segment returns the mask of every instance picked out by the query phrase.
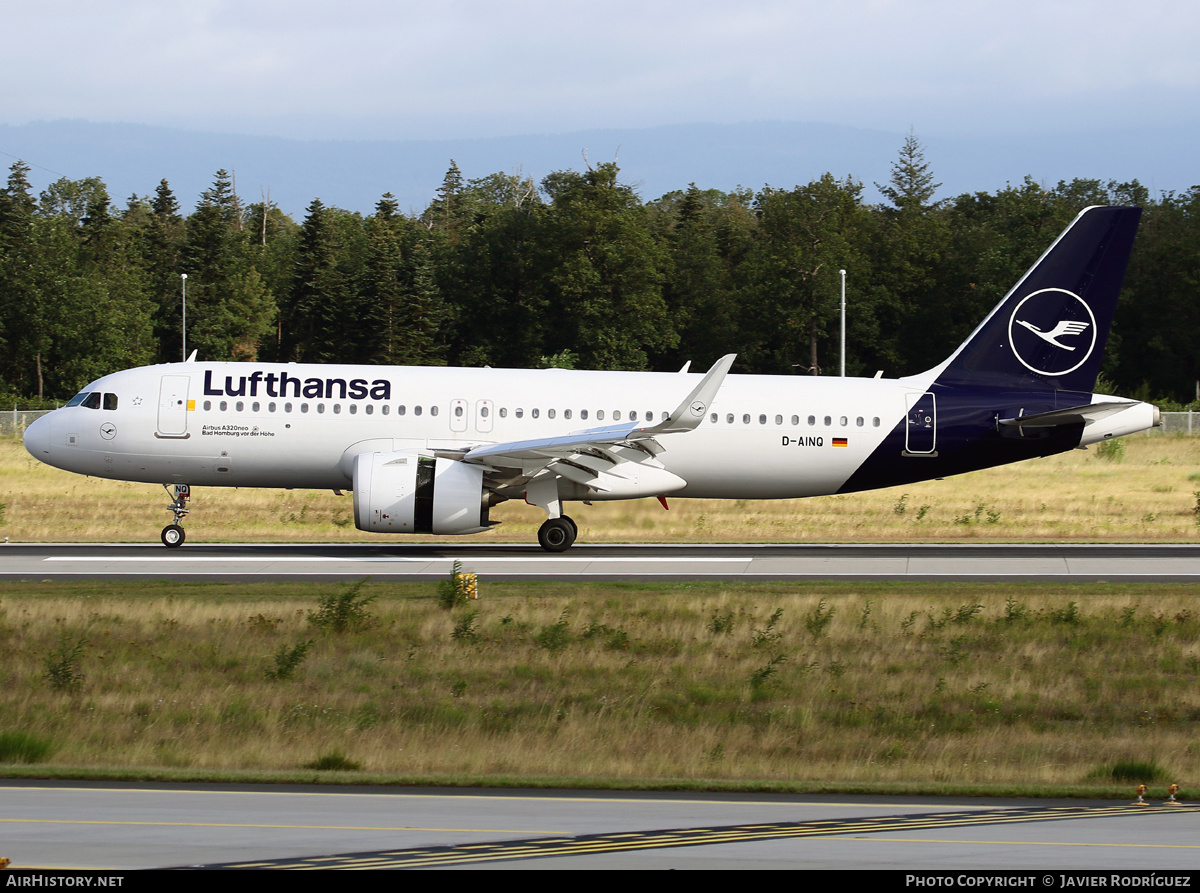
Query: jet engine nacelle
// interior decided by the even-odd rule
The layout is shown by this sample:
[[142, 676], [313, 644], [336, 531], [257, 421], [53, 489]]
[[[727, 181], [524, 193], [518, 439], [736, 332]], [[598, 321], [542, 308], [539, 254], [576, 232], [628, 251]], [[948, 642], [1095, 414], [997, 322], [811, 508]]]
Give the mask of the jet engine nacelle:
[[353, 497], [356, 527], [365, 531], [386, 533], [465, 534], [479, 532], [493, 526], [488, 517], [489, 494], [483, 487], [483, 468], [448, 459], [412, 452], [388, 452], [384, 453], [362, 453], [355, 457], [353, 468]]

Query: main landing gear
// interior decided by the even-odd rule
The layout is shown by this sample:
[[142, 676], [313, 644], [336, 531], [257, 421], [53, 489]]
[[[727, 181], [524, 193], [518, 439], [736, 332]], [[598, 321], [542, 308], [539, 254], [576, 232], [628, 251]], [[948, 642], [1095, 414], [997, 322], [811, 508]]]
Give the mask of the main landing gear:
[[185, 484], [177, 484], [172, 487], [164, 484], [163, 486], [167, 493], [173, 497], [172, 501], [167, 507], [174, 515], [173, 523], [163, 528], [160, 539], [167, 548], [177, 548], [184, 543], [186, 536], [183, 526], [183, 519], [190, 511], [187, 507], [187, 501], [190, 497], [190, 486]]
[[560, 517], [547, 519], [538, 530], [538, 542], [545, 551], [558, 553], [565, 551], [571, 547], [577, 538], [578, 528], [574, 521], [569, 516], [561, 515]]

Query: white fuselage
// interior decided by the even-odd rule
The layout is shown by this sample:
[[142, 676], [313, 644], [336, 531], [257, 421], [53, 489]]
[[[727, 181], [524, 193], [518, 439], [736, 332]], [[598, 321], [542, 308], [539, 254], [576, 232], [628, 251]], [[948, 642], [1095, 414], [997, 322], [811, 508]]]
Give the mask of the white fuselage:
[[[349, 487], [356, 453], [448, 449], [548, 437], [628, 420], [657, 421], [673, 410], [700, 376], [693, 374], [417, 367], [341, 367], [286, 364], [192, 363], [139, 368], [109, 375], [88, 386], [91, 391], [115, 395], [116, 409], [66, 406], [36, 423], [45, 429], [26, 439], [37, 458], [73, 472], [124, 480], [192, 485], [339, 489]], [[906, 395], [922, 393], [926, 376], [899, 380], [729, 375], [696, 431], [661, 436], [663, 465], [688, 483], [677, 496], [747, 499], [801, 497], [835, 492], [907, 413]]]

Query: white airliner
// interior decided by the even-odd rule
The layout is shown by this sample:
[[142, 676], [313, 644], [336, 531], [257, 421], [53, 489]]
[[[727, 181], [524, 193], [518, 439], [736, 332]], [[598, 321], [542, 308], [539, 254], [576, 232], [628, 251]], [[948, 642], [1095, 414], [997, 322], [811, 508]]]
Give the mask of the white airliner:
[[892, 486], [1056, 453], [1159, 425], [1158, 408], [1148, 404], [1092, 393], [1140, 214], [1137, 208], [1092, 207], [1082, 212], [961, 346], [935, 369], [901, 379], [731, 375], [732, 355], [723, 357], [705, 374], [195, 362], [138, 368], [107, 375], [87, 386], [66, 405], [29, 425], [24, 445], [36, 459], [73, 472], [120, 480], [161, 483], [173, 497], [174, 521], [161, 532], [165, 546], [180, 546], [191, 486], [352, 489], [356, 524], [361, 530], [392, 533], [469, 534], [490, 528], [489, 507], [509, 499], [523, 499], [547, 512], [537, 538], [545, 550], [560, 553], [576, 541], [577, 526], [563, 511], [563, 503], [654, 497], [749, 499], [805, 497]]

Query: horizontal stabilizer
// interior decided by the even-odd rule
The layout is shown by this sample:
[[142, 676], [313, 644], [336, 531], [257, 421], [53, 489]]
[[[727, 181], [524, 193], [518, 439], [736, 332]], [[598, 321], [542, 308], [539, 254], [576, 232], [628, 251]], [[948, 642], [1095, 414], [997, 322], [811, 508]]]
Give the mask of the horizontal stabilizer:
[[1031, 415], [999, 420], [998, 425], [1025, 428], [1052, 428], [1065, 425], [1088, 425], [1117, 413], [1138, 405], [1137, 401], [1108, 402], [1089, 404]]

